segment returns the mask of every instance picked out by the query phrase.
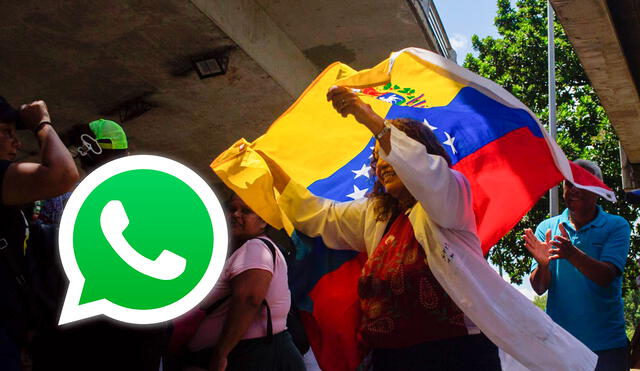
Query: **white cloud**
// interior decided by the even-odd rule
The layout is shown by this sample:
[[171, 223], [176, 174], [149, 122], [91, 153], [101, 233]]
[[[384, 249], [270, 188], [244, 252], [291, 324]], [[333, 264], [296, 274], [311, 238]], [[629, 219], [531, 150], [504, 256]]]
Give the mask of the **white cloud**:
[[470, 41], [469, 37], [459, 33], [453, 33], [449, 40], [452, 47], [456, 52], [458, 56], [462, 56], [466, 55], [469, 51]]

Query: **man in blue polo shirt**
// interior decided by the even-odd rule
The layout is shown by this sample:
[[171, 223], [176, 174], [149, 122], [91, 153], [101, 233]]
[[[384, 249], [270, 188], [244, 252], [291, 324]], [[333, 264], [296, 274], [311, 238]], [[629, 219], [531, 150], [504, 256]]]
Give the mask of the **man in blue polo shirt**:
[[[622, 278], [630, 243], [630, 225], [624, 218], [606, 213], [597, 203], [597, 195], [565, 181], [563, 188], [563, 197], [568, 207], [562, 214], [544, 221], [538, 226], [534, 235], [531, 229], [525, 229], [525, 245], [535, 260], [530, 280], [533, 289], [541, 296], [548, 289], [547, 312], [551, 318], [581, 341], [600, 357], [595, 371], [614, 370], [627, 370], [627, 342], [621, 294]], [[595, 163], [585, 160], [578, 160], [574, 162], [602, 180], [601, 170]]]

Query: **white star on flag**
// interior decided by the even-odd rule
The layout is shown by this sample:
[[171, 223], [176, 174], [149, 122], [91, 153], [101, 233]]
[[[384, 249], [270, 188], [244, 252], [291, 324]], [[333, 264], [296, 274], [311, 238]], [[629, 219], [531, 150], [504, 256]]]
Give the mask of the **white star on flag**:
[[356, 200], [364, 198], [365, 195], [368, 190], [367, 188], [361, 190], [355, 185], [352, 187], [354, 188], [354, 192], [350, 194], [347, 194], [346, 196], [351, 198], [354, 200]]
[[361, 176], [367, 176], [365, 177], [369, 178], [369, 171], [370, 167], [365, 164], [363, 164], [360, 170], [350, 170], [355, 174], [354, 179], [356, 179]]
[[[376, 147], [373, 146], [369, 148], [373, 151], [374, 149]], [[373, 152], [372, 153], [369, 157], [369, 159], [372, 159], [373, 155]]]
[[433, 126], [431, 126], [427, 120], [428, 119], [423, 119], [423, 124], [427, 126], [431, 131], [433, 131], [437, 129], [437, 127]]
[[455, 153], [456, 155], [457, 151], [454, 146], [455, 137], [451, 137], [445, 130], [445, 134], [447, 138], [447, 139], [443, 144], [450, 146], [454, 155]]

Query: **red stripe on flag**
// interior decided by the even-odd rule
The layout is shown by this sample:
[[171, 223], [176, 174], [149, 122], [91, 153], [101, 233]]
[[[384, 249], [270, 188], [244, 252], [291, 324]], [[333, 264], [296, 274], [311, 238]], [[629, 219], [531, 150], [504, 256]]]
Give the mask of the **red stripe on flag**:
[[606, 184], [589, 172], [583, 168], [571, 161], [569, 161], [572, 174], [573, 178], [573, 183], [578, 184], [584, 186], [588, 186], [599, 187], [611, 191], [611, 188], [606, 185]]
[[522, 128], [511, 132], [485, 146], [458, 162], [453, 168], [465, 174], [471, 185], [475, 215], [484, 254], [516, 225], [519, 220], [527, 213], [545, 192], [563, 179], [553, 160], [549, 147], [544, 139], [534, 136], [528, 128]]
[[348, 371], [355, 370], [366, 354], [366, 350], [359, 347], [357, 331], [360, 319], [360, 308], [357, 290], [361, 270], [367, 258], [366, 253], [361, 253], [352, 259], [344, 263], [337, 269], [323, 276], [314, 287], [309, 295], [313, 303], [313, 313], [310, 317], [306, 311], [301, 317], [316, 359], [321, 369], [335, 371]]

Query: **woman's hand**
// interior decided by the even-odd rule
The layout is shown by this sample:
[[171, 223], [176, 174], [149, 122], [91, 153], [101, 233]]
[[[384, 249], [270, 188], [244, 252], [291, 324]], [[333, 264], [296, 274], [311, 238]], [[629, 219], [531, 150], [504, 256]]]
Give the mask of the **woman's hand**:
[[357, 121], [366, 126], [373, 131], [373, 129], [382, 129], [383, 122], [384, 120], [372, 110], [371, 106], [363, 102], [351, 89], [340, 86], [332, 86], [327, 93], [327, 100], [331, 102], [335, 110], [344, 117], [347, 117], [351, 113]]
[[[352, 114], [357, 121], [367, 127], [374, 136], [380, 133], [384, 127], [384, 119], [374, 112], [370, 105], [365, 103], [349, 88], [340, 86], [332, 86], [327, 93], [327, 100], [331, 101], [335, 110], [344, 117]], [[379, 142], [385, 153], [389, 153], [391, 149], [390, 140], [390, 136], [387, 132]]]

